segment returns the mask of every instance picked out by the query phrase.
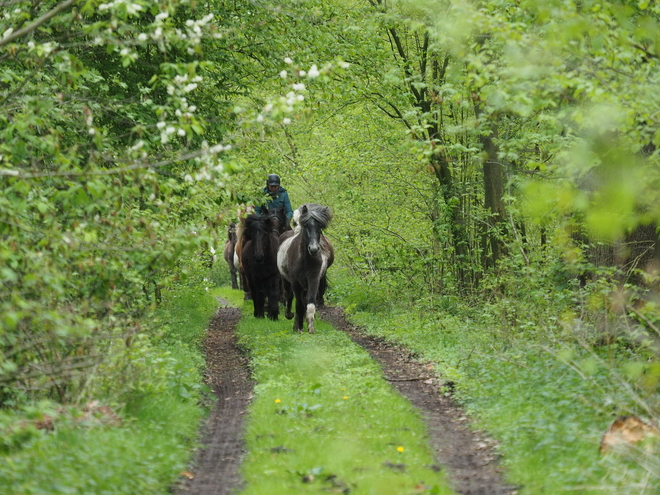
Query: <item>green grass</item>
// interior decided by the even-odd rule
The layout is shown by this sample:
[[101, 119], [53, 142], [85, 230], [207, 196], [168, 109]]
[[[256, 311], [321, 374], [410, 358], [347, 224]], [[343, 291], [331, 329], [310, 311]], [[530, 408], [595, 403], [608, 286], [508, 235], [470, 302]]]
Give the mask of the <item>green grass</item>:
[[246, 436], [248, 454], [241, 469], [247, 484], [241, 495], [297, 493], [338, 493], [392, 495], [415, 493], [453, 494], [447, 486], [444, 474], [436, 471], [423, 423], [414, 408], [385, 382], [380, 369], [362, 348], [352, 343], [346, 335], [319, 321], [315, 335], [292, 333], [290, 321], [282, 320], [275, 322], [254, 319], [251, 315], [251, 305], [246, 303], [238, 331], [241, 344], [249, 349], [253, 374], [256, 381], [255, 396], [247, 417]]
[[[204, 361], [199, 345], [218, 302], [208, 294], [193, 287], [186, 287], [167, 295], [162, 306], [153, 317], [158, 333], [136, 340], [131, 358], [135, 362], [130, 376], [121, 375], [123, 359], [110, 359], [105, 371], [104, 381], [115, 381], [114, 390], [129, 398], [123, 407], [119, 407], [123, 425], [103, 425], [101, 421], [80, 421], [81, 408], [72, 406], [63, 407], [47, 402], [4, 411], [0, 415], [0, 494], [43, 495], [67, 494], [92, 495], [164, 494], [187, 466], [204, 411], [200, 404]], [[36, 430], [34, 420], [43, 419], [45, 414], [55, 417], [53, 431]], [[112, 404], [112, 396], [94, 395], [99, 402]], [[106, 388], [100, 387], [96, 392], [100, 394]], [[127, 390], [121, 390], [122, 382]]]
[[[403, 345], [434, 363], [440, 375], [455, 383], [456, 395], [475, 422], [476, 427], [486, 430], [499, 441], [507, 478], [514, 484], [521, 486], [520, 495], [530, 495], [567, 493], [576, 494], [651, 494], [660, 489], [657, 478], [647, 476], [649, 472], [614, 455], [600, 456], [598, 451], [601, 437], [616, 415], [636, 412], [635, 404], [613, 377], [620, 363], [615, 360], [600, 366], [593, 366], [593, 355], [574, 346], [572, 350], [571, 367], [543, 348], [556, 344], [550, 335], [546, 335], [544, 344], [539, 346], [538, 339], [520, 330], [520, 335], [505, 337], [501, 329], [442, 313], [422, 316], [411, 311], [391, 312], [386, 315], [362, 312], [351, 315], [352, 322], [364, 326], [370, 333]], [[647, 461], [658, 462], [652, 454]]]
[[211, 290], [211, 294], [216, 297], [219, 297], [229, 302], [232, 306], [239, 307], [243, 306], [244, 300], [244, 292], [240, 290], [234, 290], [229, 287], [219, 287]]

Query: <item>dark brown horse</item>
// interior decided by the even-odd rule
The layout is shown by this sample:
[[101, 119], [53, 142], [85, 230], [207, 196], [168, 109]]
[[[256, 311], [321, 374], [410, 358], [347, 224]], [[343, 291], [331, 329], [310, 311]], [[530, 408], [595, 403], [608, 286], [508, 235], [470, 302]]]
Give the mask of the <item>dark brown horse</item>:
[[282, 236], [277, 257], [277, 265], [282, 278], [286, 299], [286, 316], [289, 320], [295, 315], [291, 312], [292, 300], [295, 295], [296, 301], [295, 316], [293, 330], [302, 333], [305, 319], [306, 319], [309, 333], [314, 333], [314, 320], [317, 302], [322, 303], [325, 290], [327, 286], [326, 279], [326, 271], [332, 264], [334, 260], [334, 253], [332, 245], [322, 232], [329, 224], [332, 214], [328, 207], [315, 204], [307, 204], [300, 207], [294, 216], [298, 222], [296, 230]]
[[264, 318], [266, 298], [268, 300], [268, 317], [273, 320], [278, 320], [279, 310], [280, 277], [277, 267], [277, 255], [280, 234], [288, 224], [286, 217], [280, 209], [269, 211], [263, 207], [261, 215], [253, 214], [246, 218], [243, 233], [243, 244], [241, 256], [243, 270], [254, 304], [254, 316], [258, 318]]
[[235, 252], [238, 239], [237, 234], [237, 227], [235, 222], [230, 222], [228, 229], [228, 238], [225, 245], [223, 254], [224, 258], [228, 265], [230, 270], [232, 289], [239, 289], [238, 280], [238, 269], [235, 257]]

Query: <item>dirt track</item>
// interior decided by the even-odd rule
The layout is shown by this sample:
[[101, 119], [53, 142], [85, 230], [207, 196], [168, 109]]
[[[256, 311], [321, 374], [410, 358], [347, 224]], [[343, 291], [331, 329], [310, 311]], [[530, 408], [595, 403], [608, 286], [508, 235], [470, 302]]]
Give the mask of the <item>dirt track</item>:
[[211, 323], [204, 345], [207, 363], [205, 381], [217, 397], [217, 402], [206, 423], [202, 435], [202, 443], [204, 447], [197, 452], [189, 472], [192, 477], [183, 477], [180, 483], [174, 490], [174, 494], [219, 495], [234, 493], [241, 487], [239, 468], [244, 451], [243, 436], [243, 418], [252, 396], [253, 383], [250, 378], [247, 359], [236, 345], [235, 329], [241, 315], [239, 309], [224, 306], [219, 308]]
[[[467, 495], [500, 495], [517, 493], [515, 488], [505, 484], [501, 477], [493, 442], [470, 429], [468, 420], [460, 408], [440, 391], [441, 381], [433, 375], [431, 366], [414, 359], [406, 350], [366, 335], [347, 321], [341, 308], [327, 307], [321, 310], [320, 316], [338, 329], [347, 332], [353, 341], [364, 347], [381, 366], [386, 379], [417, 408], [426, 420], [429, 434], [429, 441], [435, 452], [438, 462], [446, 468], [455, 491]], [[239, 309], [224, 306], [219, 309], [211, 323], [205, 345], [207, 364], [206, 381], [217, 397], [217, 403], [204, 428], [202, 442], [205, 447], [198, 451], [190, 471], [192, 478], [184, 477], [173, 492], [178, 495], [222, 495], [238, 492], [241, 486], [239, 468], [244, 449], [242, 438], [243, 417], [252, 395], [253, 384], [250, 379], [246, 358], [237, 347], [234, 332], [240, 317]]]

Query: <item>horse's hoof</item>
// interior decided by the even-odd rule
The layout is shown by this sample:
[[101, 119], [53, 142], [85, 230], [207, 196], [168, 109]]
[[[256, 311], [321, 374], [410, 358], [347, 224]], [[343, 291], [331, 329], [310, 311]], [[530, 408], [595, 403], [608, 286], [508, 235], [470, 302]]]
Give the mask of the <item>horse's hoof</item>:
[[294, 315], [293, 313], [287, 313], [286, 312], [285, 317], [290, 320], [291, 319], [295, 316]]

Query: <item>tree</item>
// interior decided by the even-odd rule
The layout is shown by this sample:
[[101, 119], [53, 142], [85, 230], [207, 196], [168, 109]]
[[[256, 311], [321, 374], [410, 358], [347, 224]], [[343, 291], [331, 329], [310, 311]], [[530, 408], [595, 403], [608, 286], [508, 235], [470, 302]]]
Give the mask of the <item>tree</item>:
[[[66, 401], [86, 392], [91, 373], [109, 354], [129, 352], [141, 327], [140, 319], [168, 280], [183, 276], [180, 258], [215, 242], [219, 203], [228, 199], [222, 183], [233, 166], [231, 142], [241, 123], [233, 99], [248, 93], [270, 70], [267, 41], [272, 26], [269, 9], [255, 9], [251, 3], [213, 1], [203, 5], [174, 0], [156, 3], [145, 0], [102, 2], [44, 0], [40, 2], [14, 1], [0, 21], [0, 123], [2, 138], [0, 145], [0, 261], [2, 280], [0, 291], [0, 405], [23, 393], [45, 393]], [[240, 23], [250, 16], [256, 21], [249, 30]], [[285, 106], [274, 104], [268, 120]]]

